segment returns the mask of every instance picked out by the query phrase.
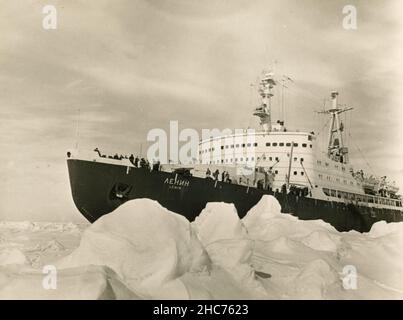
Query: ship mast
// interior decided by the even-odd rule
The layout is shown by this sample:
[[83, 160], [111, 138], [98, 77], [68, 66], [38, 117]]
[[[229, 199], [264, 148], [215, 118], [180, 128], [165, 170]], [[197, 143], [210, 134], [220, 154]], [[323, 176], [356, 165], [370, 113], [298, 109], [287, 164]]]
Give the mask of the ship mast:
[[328, 157], [333, 160], [341, 163], [348, 164], [348, 148], [344, 146], [342, 134], [344, 127], [340, 120], [339, 116], [340, 114], [353, 109], [354, 108], [346, 108], [342, 109], [338, 107], [337, 99], [338, 95], [338, 91], [333, 91], [331, 94], [332, 104], [332, 108], [328, 110], [318, 112], [318, 113], [329, 114], [331, 115], [331, 124], [329, 129], [328, 150]]
[[265, 72], [264, 75], [260, 81], [259, 86], [259, 93], [261, 97], [261, 105], [255, 109], [253, 115], [257, 116], [260, 120], [260, 124], [262, 127], [263, 131], [268, 132], [272, 131], [271, 120], [271, 99], [273, 96], [272, 90], [276, 84], [276, 83], [273, 77], [275, 75], [271, 72]]

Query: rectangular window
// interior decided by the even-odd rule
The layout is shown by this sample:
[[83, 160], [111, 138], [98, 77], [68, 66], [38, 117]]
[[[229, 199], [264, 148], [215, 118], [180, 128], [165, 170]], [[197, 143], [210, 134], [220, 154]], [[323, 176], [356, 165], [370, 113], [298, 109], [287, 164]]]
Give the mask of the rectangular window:
[[279, 143], [279, 146], [282, 147], [284, 146], [284, 143], [280, 142], [282, 143]]
[[268, 142], [267, 141], [266, 146], [270, 146], [271, 144], [272, 143]]
[[256, 143], [254, 143], [254, 146], [257, 147], [259, 145]]
[[298, 143], [294, 143], [294, 147], [298, 147]]
[[302, 147], [306, 148], [308, 146], [306, 145], [308, 144], [304, 143], [303, 142]]
[[272, 144], [274, 148], [275, 147], [277, 146], [277, 143], [276, 142]]
[[286, 146], [289, 147], [291, 146], [291, 143], [286, 143]]

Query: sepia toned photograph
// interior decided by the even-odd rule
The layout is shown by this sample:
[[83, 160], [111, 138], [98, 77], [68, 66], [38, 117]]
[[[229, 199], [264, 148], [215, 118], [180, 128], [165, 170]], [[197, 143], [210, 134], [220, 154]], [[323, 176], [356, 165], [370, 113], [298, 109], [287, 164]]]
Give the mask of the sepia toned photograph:
[[[155, 300], [152, 316], [248, 315], [251, 309], [248, 300], [403, 300], [403, 212], [401, 192], [403, 183], [403, 2], [399, 0], [35, 0], [0, 0], [0, 177], [0, 300]], [[191, 308], [183, 304], [166, 305], [165, 301], [209, 300], [209, 304]], [[213, 304], [218, 300], [228, 300], [228, 304]]]

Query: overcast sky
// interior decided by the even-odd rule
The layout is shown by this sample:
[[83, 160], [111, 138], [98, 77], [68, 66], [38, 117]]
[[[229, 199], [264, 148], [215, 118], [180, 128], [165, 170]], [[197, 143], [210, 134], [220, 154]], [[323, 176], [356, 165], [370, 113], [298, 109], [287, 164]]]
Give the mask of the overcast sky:
[[[390, 0], [341, 1], [303, 0], [260, 1], [254, 0], [200, 1], [180, 0], [168, 1], [72, 0], [66, 1], [0, 0], [0, 146], [0, 219], [19, 220], [81, 220], [71, 198], [65, 158], [66, 150], [75, 146], [77, 114], [80, 109], [79, 148], [92, 150], [95, 146], [108, 153], [138, 152], [150, 129], [168, 126], [170, 120], [178, 120], [181, 128], [240, 128], [255, 124], [250, 112], [257, 102], [250, 85], [264, 68], [277, 61], [276, 70], [291, 76], [295, 81], [286, 92], [286, 124], [292, 129], [319, 131], [324, 120], [312, 112], [321, 109], [324, 100], [334, 88], [340, 92], [340, 102], [355, 107], [347, 119], [353, 141], [349, 141], [352, 161], [365, 170], [370, 170], [354, 145], [359, 146], [375, 174], [391, 176], [403, 188], [403, 149], [402, 118], [403, 88], [402, 2]], [[55, 5], [58, 15], [57, 30], [43, 30], [42, 25], [42, 7], [47, 4]], [[357, 7], [358, 30], [344, 30], [342, 9], [347, 3]], [[274, 108], [274, 115], [278, 117], [278, 109]]]

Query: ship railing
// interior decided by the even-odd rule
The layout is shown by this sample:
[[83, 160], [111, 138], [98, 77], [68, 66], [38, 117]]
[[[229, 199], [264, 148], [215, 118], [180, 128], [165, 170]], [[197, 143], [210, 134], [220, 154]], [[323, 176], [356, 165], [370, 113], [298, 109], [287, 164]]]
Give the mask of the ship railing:
[[402, 207], [402, 203], [401, 199], [395, 199], [384, 197], [373, 195], [365, 195], [348, 192], [331, 189], [327, 188], [322, 188], [325, 195], [330, 197], [337, 198], [341, 200], [343, 199], [349, 201], [353, 202], [355, 201], [359, 202], [372, 204], [377, 205], [385, 205], [395, 207]]

